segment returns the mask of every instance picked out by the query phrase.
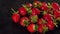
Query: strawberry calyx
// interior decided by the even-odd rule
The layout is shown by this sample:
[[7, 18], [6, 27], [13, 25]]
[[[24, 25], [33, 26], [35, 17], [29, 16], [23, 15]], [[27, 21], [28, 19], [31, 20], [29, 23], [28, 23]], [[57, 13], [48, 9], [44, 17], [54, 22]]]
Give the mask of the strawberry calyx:
[[51, 4], [49, 2], [48, 4], [48, 8], [52, 8]]
[[57, 18], [55, 19], [60, 21], [60, 17]]
[[45, 24], [47, 23], [46, 20], [42, 19], [42, 23]]
[[35, 31], [39, 31], [36, 29], [38, 29], [38, 25], [35, 25]]
[[41, 2], [37, 1], [36, 1], [33, 3], [34, 7], [39, 7], [43, 4]]
[[27, 11], [28, 14], [31, 14], [32, 12], [31, 8], [30, 8], [26, 5], [22, 5]]
[[18, 11], [16, 12], [12, 7], [11, 9], [13, 12], [13, 14], [18, 14], [20, 12]]
[[46, 25], [44, 26], [43, 27], [43, 34], [45, 34], [46, 31], [48, 31], [48, 27]]
[[42, 18], [37, 21], [39, 26], [41, 24], [46, 24], [48, 22], [44, 19]]
[[26, 20], [24, 20], [25, 27], [26, 26], [30, 25], [28, 24], [30, 23]]
[[58, 20], [54, 17], [55, 16], [50, 14], [53, 18], [52, 19], [54, 23], [54, 24], [58, 29], [58, 25], [57, 24], [59, 23], [55, 22]]
[[31, 22], [36, 23], [38, 19], [37, 15], [33, 15], [32, 17], [31, 15]]
[[48, 31], [48, 27], [44, 24], [40, 24], [38, 28], [38, 31], [43, 34], [45, 34], [46, 31]]
[[58, 23], [55, 21], [57, 21], [54, 17], [53, 21], [55, 26], [58, 28], [58, 24], [57, 26]]
[[43, 15], [47, 14], [47, 11], [43, 11]]
[[58, 25], [57, 24], [59, 23], [54, 23], [54, 24], [58, 29]]

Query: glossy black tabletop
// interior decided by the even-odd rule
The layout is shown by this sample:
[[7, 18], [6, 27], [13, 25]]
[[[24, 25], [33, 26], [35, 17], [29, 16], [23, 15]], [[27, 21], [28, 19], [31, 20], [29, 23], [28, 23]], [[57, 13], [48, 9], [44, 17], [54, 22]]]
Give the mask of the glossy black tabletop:
[[[16, 10], [23, 4], [27, 2], [33, 3], [32, 2], [35, 0], [0, 0], [0, 34], [40, 34], [38, 32], [32, 33], [28, 32], [26, 28], [19, 25], [20, 24], [15, 24], [11, 19], [11, 15], [12, 11], [9, 9], [14, 8]], [[47, 34], [60, 34], [60, 23], [59, 25], [58, 23], [59, 27], [57, 29], [56, 27], [53, 31], [49, 31], [45, 33]], [[50, 2], [51, 3], [52, 2], [56, 2], [60, 4], [60, 0], [40, 0], [38, 1], [45, 2]]]

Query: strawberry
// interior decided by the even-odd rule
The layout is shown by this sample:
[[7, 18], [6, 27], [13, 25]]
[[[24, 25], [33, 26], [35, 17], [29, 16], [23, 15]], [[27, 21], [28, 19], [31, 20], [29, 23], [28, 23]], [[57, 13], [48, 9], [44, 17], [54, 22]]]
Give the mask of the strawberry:
[[38, 27], [38, 32], [42, 33], [46, 33], [44, 32], [48, 31], [48, 27], [44, 24], [40, 24]]
[[13, 12], [11, 19], [12, 17], [12, 19], [15, 23], [19, 23], [18, 22], [20, 18], [20, 14], [19, 16], [18, 11], [17, 12], [13, 9], [11, 7], [11, 9], [14, 13]]
[[50, 14], [44, 14], [43, 18], [47, 20], [48, 21], [52, 21], [52, 18]]
[[26, 5], [31, 8], [32, 6], [32, 4], [27, 2]]
[[54, 10], [58, 10], [59, 8], [59, 4], [55, 2], [54, 2], [50, 5], [52, 5], [52, 9]]
[[21, 15], [24, 16], [27, 14], [26, 9], [24, 7], [20, 7], [18, 10]]
[[34, 23], [36, 23], [38, 19], [38, 16], [36, 15], [30, 15], [30, 17], [29, 17], [31, 22]]
[[29, 5], [22, 5], [26, 10], [28, 15], [29, 13], [29, 16], [32, 12], [31, 8], [33, 8], [28, 6]]
[[32, 11], [32, 15], [39, 15], [40, 14], [40, 10], [37, 8], [33, 8]]
[[32, 33], [33, 32], [35, 31], [35, 24], [30, 24], [27, 28], [28, 31]]
[[60, 11], [60, 7], [59, 5], [59, 9]]
[[20, 25], [24, 27], [24, 26], [28, 26], [29, 22], [29, 19], [26, 17], [22, 17], [20, 20]]
[[42, 18], [40, 20], [39, 18], [37, 22], [39, 25], [42, 24]]
[[32, 24], [28, 25], [27, 30], [32, 33], [36, 31], [38, 27], [39, 26], [34, 25], [36, 24], [30, 23]]
[[44, 1], [40, 7], [40, 9], [44, 10], [48, 10], [48, 6]]
[[38, 19], [37, 23], [39, 24], [37, 25], [43, 24], [47, 23], [46, 22], [42, 17], [41, 19]]
[[43, 33], [43, 24], [40, 24], [38, 27], [38, 32]]
[[60, 16], [60, 12], [56, 10], [53, 12], [56, 19], [57, 18]]
[[55, 26], [56, 25], [52, 22], [54, 21], [50, 21], [46, 24], [49, 30], [53, 30]]

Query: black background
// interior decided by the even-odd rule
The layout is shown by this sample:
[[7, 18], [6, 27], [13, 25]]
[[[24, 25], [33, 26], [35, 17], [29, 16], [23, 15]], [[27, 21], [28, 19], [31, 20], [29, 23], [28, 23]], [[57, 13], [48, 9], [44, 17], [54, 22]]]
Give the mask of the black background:
[[[13, 21], [11, 20], [11, 16], [12, 10], [11, 12], [10, 8], [14, 8], [16, 11], [21, 5], [22, 4], [23, 4], [27, 2], [33, 3], [32, 2], [35, 0], [0, 0], [0, 34], [40, 34], [37, 32], [33, 33], [29, 33], [26, 28], [23, 27], [18, 24], [13, 23]], [[56, 28], [52, 31], [49, 31], [45, 33], [47, 34], [60, 34], [60, 28], [58, 28], [60, 27]], [[60, 4], [60, 0], [40, 0], [38, 1], [45, 2], [56, 2]], [[58, 25], [60, 26], [59, 23]]]

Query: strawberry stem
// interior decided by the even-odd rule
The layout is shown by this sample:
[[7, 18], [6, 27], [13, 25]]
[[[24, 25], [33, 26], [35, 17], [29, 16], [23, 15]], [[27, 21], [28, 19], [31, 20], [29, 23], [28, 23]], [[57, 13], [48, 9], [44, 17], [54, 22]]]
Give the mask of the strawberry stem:
[[58, 29], [58, 27], [57, 23], [54, 23], [54, 24]]
[[49, 2], [48, 5], [51, 5]]
[[12, 7], [11, 10], [15, 13], [16, 12]]

